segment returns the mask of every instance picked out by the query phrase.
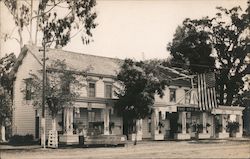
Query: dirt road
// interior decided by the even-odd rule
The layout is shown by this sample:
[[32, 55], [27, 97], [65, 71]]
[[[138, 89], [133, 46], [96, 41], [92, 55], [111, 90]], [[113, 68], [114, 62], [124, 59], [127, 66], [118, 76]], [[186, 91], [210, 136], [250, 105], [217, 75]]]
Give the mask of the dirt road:
[[116, 147], [94, 148], [75, 148], [53, 149], [46, 149], [18, 150], [1, 150], [1, 159], [65, 159], [70, 159], [93, 158], [143, 158], [250, 158], [250, 142], [248, 141], [243, 142], [231, 141], [197, 141], [184, 141], [180, 142], [170, 141], [164, 141], [160, 142], [152, 141], [148, 141], [146, 142], [140, 142], [135, 146], [131, 143], [124, 147]]

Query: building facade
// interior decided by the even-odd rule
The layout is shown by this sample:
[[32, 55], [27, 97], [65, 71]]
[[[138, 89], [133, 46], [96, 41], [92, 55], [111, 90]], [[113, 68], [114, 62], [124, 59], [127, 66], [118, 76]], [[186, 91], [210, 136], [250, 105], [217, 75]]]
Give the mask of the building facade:
[[[58, 114], [57, 121], [57, 129], [60, 135], [60, 142], [67, 143], [79, 143], [79, 135], [94, 135], [95, 133], [108, 135], [113, 134], [119, 135], [124, 133], [124, 126], [122, 118], [117, 115], [114, 109], [114, 103], [117, 99], [114, 93], [115, 89], [120, 89], [120, 85], [115, 79], [123, 60], [117, 59], [70, 52], [57, 49], [49, 49], [46, 51], [47, 65], [54, 59], [64, 60], [68, 67], [74, 69], [85, 86], [79, 90], [80, 97], [74, 103], [74, 107], [70, 108], [66, 108]], [[145, 139], [159, 140], [178, 139], [189, 139], [193, 137], [204, 138], [218, 137], [223, 138], [229, 137], [227, 123], [231, 120], [236, 120], [239, 124], [236, 135], [239, 138], [242, 134], [242, 107], [229, 107], [221, 106], [209, 111], [200, 111], [197, 102], [195, 95], [196, 90], [192, 87], [189, 79], [177, 79], [183, 76], [177, 72], [170, 69], [165, 72], [175, 80], [166, 87], [165, 94], [163, 98], [156, 96], [151, 117], [137, 121], [137, 136], [138, 140]], [[15, 74], [13, 108], [13, 129], [12, 133], [21, 135], [32, 134], [36, 139], [40, 139], [41, 110], [32, 106], [32, 98], [28, 95], [32, 89], [29, 84], [30, 74], [41, 71], [42, 67], [41, 63], [42, 55], [38, 47], [32, 46], [25, 46], [19, 56], [13, 71], [14, 76]], [[51, 117], [46, 109], [46, 135], [51, 129]], [[134, 139], [133, 133], [128, 139]]]

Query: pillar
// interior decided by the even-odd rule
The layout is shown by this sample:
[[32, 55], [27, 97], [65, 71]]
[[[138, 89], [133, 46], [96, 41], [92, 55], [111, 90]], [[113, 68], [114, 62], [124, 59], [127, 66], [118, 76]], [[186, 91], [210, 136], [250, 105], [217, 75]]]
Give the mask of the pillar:
[[138, 135], [142, 135], [142, 119], [140, 119], [136, 121], [136, 125], [137, 133]]
[[202, 115], [202, 119], [203, 129], [203, 133], [207, 133], [206, 126], [207, 120], [207, 116], [206, 112], [203, 112]]
[[239, 124], [239, 130], [236, 134], [236, 137], [242, 137], [243, 131], [243, 124], [242, 115], [237, 115], [236, 118], [236, 120]]
[[68, 135], [73, 135], [73, 108], [65, 108], [64, 111], [64, 124], [65, 128], [64, 129], [64, 133]]
[[159, 113], [158, 109], [154, 109], [154, 111], [152, 115], [152, 129], [154, 130], [151, 131], [153, 135], [155, 135], [159, 134], [159, 129], [158, 125], [159, 121]]
[[103, 110], [104, 124], [104, 135], [109, 135], [109, 109], [108, 108], [104, 108]]
[[187, 113], [185, 112], [180, 112], [181, 116], [181, 126], [182, 124], [181, 132], [182, 134], [186, 134], [187, 130], [186, 130], [187, 116], [186, 117]]
[[227, 117], [223, 114], [221, 115], [222, 125], [222, 133], [226, 133], [226, 121], [225, 117]]

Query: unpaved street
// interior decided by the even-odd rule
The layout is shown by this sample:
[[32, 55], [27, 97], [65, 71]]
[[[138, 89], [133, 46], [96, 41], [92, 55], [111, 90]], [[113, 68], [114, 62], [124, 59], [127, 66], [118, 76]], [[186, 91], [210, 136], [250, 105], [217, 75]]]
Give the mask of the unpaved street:
[[115, 147], [93, 148], [79, 148], [49, 149], [45, 149], [19, 150], [1, 150], [1, 159], [65, 159], [70, 159], [93, 158], [250, 158], [250, 142], [248, 141], [241, 142], [237, 141], [208, 141], [204, 140], [202, 141], [180, 141], [182, 142], [168, 141], [156, 142], [148, 141], [140, 142], [135, 146], [131, 143], [124, 147]]

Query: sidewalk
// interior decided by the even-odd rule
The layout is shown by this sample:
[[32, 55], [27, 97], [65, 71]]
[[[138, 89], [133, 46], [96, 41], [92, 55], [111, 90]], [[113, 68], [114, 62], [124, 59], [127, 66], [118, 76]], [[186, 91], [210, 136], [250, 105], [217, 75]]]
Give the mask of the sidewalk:
[[[207, 144], [212, 143], [221, 143], [225, 142], [226, 143], [235, 142], [239, 142], [250, 143], [250, 138], [243, 137], [241, 138], [235, 138], [217, 139], [208, 139], [194, 140], [196, 139], [190, 140], [169, 140], [157, 141], [147, 140], [137, 141], [137, 144], [140, 145], [148, 144], [153, 143], [157, 143], [157, 142], [161, 143], [166, 142], [173, 143], [180, 142], [184, 142], [192, 144], [201, 143]], [[0, 151], [3, 150], [25, 150], [44, 149], [40, 146], [42, 145], [36, 145], [18, 146], [9, 145], [6, 143], [0, 143]], [[59, 149], [76, 148], [86, 148], [76, 145], [69, 145], [67, 146], [59, 147]], [[127, 145], [124, 146], [127, 146], [134, 145], [134, 142], [132, 141], [127, 141]], [[92, 147], [90, 148], [94, 148], [96, 147]], [[49, 149], [51, 148], [47, 148], [45, 149]], [[98, 145], [97, 147], [99, 147]]]

